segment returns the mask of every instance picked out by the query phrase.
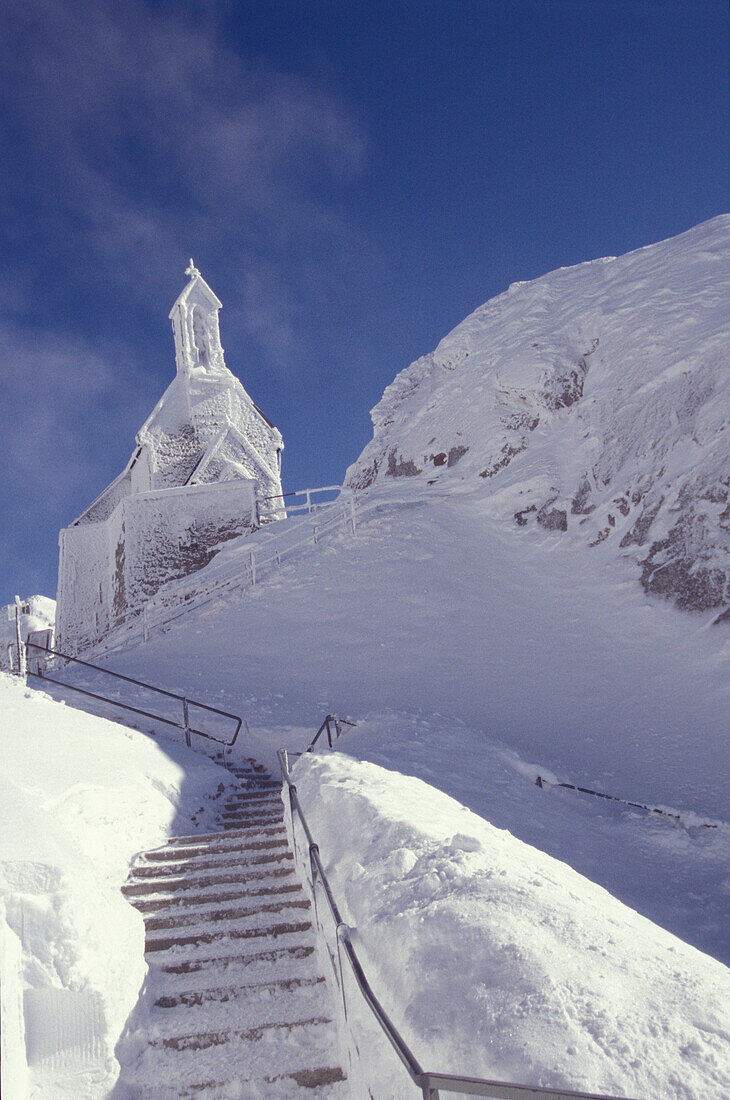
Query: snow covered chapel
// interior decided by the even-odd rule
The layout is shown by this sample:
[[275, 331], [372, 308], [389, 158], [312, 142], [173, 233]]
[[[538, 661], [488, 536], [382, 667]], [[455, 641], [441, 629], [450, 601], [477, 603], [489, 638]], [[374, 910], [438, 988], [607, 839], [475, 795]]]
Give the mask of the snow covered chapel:
[[113, 626], [140, 611], [144, 604], [163, 584], [199, 569], [210, 561], [220, 543], [250, 531], [257, 523], [257, 500], [281, 494], [280, 467], [283, 439], [225, 365], [217, 318], [221, 303], [191, 262], [186, 272], [190, 279], [171, 310], [177, 374], [136, 436], [136, 447], [126, 467], [71, 525], [61, 531], [56, 626], [59, 649], [74, 652], [98, 640]]

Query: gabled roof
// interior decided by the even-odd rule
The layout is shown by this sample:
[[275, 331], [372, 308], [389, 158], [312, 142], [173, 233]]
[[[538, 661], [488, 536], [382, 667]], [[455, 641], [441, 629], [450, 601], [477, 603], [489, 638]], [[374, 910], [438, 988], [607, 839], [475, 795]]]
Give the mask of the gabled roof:
[[205, 281], [191, 259], [189, 266], [186, 272], [190, 277], [189, 282], [178, 297], [173, 305], [168, 318], [172, 319], [175, 311], [178, 306], [186, 302], [193, 290], [196, 290], [206, 298], [215, 309], [222, 309], [222, 304], [215, 294]]

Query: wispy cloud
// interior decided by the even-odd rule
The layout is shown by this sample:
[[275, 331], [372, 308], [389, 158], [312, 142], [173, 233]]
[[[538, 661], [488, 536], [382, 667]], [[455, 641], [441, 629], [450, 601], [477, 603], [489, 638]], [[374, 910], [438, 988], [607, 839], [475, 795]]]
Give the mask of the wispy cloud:
[[[170, 274], [194, 248], [199, 257], [245, 257], [247, 282], [257, 284], [260, 307], [250, 323], [250, 332], [278, 361], [292, 345], [294, 318], [286, 304], [296, 290], [299, 258], [345, 231], [339, 212], [322, 195], [360, 173], [368, 147], [360, 125], [331, 91], [297, 75], [280, 71], [262, 59], [241, 59], [226, 44], [203, 6], [197, 22], [171, 6], [153, 7], [136, 0], [119, 4], [98, 0], [10, 0], [4, 6], [0, 53], [0, 108], [11, 123], [10, 145], [15, 152], [0, 171], [0, 209], [4, 218], [19, 227], [34, 293], [41, 293], [42, 256], [80, 290], [99, 278], [141, 301], [169, 286]], [[269, 273], [280, 262], [292, 284], [284, 294]], [[261, 300], [268, 286], [272, 300]], [[31, 209], [33, 225], [24, 224]]]

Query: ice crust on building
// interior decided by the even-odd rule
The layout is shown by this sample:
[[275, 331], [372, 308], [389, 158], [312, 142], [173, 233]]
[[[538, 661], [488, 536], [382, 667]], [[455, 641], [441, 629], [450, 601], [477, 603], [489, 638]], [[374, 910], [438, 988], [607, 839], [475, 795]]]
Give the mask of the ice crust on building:
[[[136, 436], [136, 446], [124, 470], [60, 536], [57, 626], [60, 646], [74, 651], [97, 640], [112, 626], [141, 611], [144, 604], [163, 584], [205, 566], [223, 542], [246, 533], [259, 523], [257, 502], [280, 495], [282, 437], [226, 366], [220, 339], [218, 316], [221, 303], [191, 261], [186, 273], [190, 279], [170, 311], [175, 347], [176, 375]], [[266, 514], [275, 516], [277, 508], [267, 505]]]

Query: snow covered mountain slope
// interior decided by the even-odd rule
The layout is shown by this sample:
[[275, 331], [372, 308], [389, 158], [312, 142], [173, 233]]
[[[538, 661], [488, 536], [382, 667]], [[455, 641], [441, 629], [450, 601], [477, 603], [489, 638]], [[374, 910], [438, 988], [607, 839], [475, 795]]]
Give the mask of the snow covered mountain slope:
[[722, 215], [679, 236], [614, 259], [607, 258], [552, 272], [529, 283], [517, 283], [467, 317], [435, 349], [398, 374], [373, 412], [374, 438], [348, 472], [347, 484], [361, 489], [397, 477], [425, 490], [432, 486], [464, 491], [486, 483], [505, 520], [520, 527], [540, 525], [558, 542], [591, 548], [607, 541], [614, 555], [632, 562], [646, 591], [670, 598], [683, 610], [714, 610], [717, 622], [730, 620], [730, 216]]
[[[539, 527], [526, 531], [495, 521], [487, 486], [478, 494], [402, 502], [399, 482], [376, 487], [377, 505], [358, 521], [356, 538], [347, 531], [316, 544], [255, 585], [215, 598], [140, 645], [110, 655], [108, 666], [245, 716], [248, 725], [242, 742], [250, 754], [276, 768], [276, 747], [304, 748], [327, 711], [355, 718], [360, 725], [342, 743], [348, 753], [356, 735], [358, 756], [432, 783], [515, 836], [562, 859], [630, 905], [693, 944], [730, 962], [726, 883], [730, 878], [728, 827], [688, 832], [637, 810], [563, 792], [550, 794], [535, 787], [536, 771], [623, 797], [730, 823], [730, 798], [726, 778], [730, 765], [730, 635], [712, 626], [712, 612], [689, 616], [664, 601], [649, 601], [605, 542], [588, 555], [580, 545], [563, 545]], [[242, 542], [240, 570], [245, 586], [247, 556]], [[511, 750], [514, 764], [504, 764], [504, 749]]]

